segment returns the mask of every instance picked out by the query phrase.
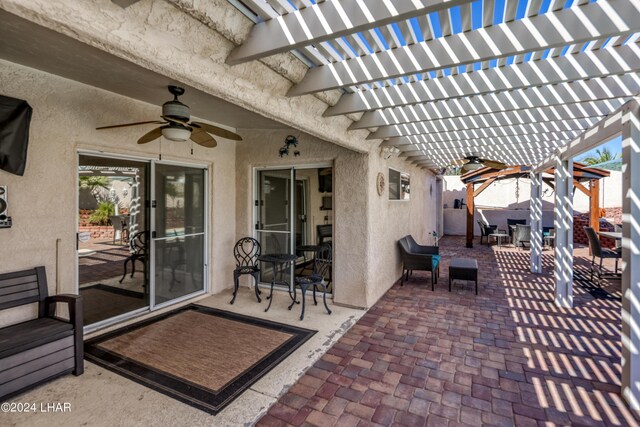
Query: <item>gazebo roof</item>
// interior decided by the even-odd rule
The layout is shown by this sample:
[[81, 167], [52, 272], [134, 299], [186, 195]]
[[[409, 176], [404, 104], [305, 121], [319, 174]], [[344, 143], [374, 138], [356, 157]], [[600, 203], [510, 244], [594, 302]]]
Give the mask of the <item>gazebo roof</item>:
[[[640, 91], [640, 49], [637, 41], [640, 30], [640, 11], [635, 0], [519, 0], [423, 0], [419, 1], [359, 0], [243, 0], [240, 9], [256, 23], [245, 41], [234, 50], [226, 61], [233, 65], [291, 51], [310, 67], [305, 76], [290, 89], [289, 96], [298, 96], [339, 89], [341, 97], [324, 112], [326, 116], [346, 115], [354, 121], [349, 128], [370, 130], [369, 139], [384, 140], [383, 144], [397, 146], [410, 162], [436, 170], [446, 166], [472, 152], [479, 156], [511, 164], [535, 165], [615, 110]], [[321, 99], [334, 99], [332, 94]]]
[[[520, 177], [528, 177], [532, 167], [522, 165], [520, 166], [511, 166], [502, 170], [489, 167], [484, 167], [467, 173], [461, 176], [461, 179], [464, 184], [471, 183], [483, 183], [490, 179], [494, 180], [499, 180]], [[573, 162], [573, 178], [579, 182], [588, 181], [592, 179], [599, 179], [610, 176], [610, 171], [603, 169], [591, 167], [582, 163]], [[556, 169], [552, 167], [545, 171], [545, 174], [553, 175]]]

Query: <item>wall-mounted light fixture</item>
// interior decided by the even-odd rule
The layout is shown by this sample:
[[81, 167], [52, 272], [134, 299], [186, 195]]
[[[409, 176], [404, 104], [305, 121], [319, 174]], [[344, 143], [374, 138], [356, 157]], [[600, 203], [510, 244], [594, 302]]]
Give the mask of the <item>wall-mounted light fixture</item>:
[[381, 148], [381, 155], [383, 159], [387, 160], [391, 158], [392, 157], [399, 155], [400, 151], [397, 147], [393, 146], [386, 146]]

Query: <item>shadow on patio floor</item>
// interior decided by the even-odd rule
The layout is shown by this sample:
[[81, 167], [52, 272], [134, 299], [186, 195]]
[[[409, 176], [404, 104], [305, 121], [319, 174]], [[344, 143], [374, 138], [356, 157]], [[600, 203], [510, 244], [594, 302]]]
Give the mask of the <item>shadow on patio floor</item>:
[[[441, 240], [442, 267], [440, 280], [434, 293], [430, 290], [428, 273], [416, 274], [402, 288], [397, 283], [274, 405], [258, 424], [264, 426], [299, 425], [305, 422], [314, 425], [460, 425], [541, 425], [545, 423], [593, 425], [638, 425], [637, 420], [620, 397], [621, 317], [620, 280], [605, 280], [602, 289], [588, 284], [588, 248], [578, 248], [575, 252], [575, 308], [562, 310], [553, 304], [553, 252], [547, 249], [543, 254], [544, 275], [529, 273], [529, 250], [477, 246], [473, 249], [464, 248], [464, 238], [450, 237]], [[477, 258], [479, 265], [480, 294], [475, 296], [472, 285], [455, 282], [453, 292], [448, 292], [448, 264], [452, 256]]]

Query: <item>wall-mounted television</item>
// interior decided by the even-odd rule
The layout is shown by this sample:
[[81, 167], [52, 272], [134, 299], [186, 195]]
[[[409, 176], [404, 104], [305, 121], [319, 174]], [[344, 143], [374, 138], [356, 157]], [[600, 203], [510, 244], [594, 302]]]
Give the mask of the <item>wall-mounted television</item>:
[[26, 101], [0, 95], [0, 169], [21, 176], [23, 175], [26, 165], [30, 121], [32, 114], [32, 109]]

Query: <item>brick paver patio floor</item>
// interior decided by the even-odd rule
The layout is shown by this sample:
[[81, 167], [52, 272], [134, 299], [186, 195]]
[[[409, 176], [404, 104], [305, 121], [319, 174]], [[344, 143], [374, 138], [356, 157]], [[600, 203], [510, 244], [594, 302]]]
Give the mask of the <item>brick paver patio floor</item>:
[[[587, 248], [576, 249], [575, 305], [573, 309], [559, 309], [553, 303], [552, 250], [546, 250], [544, 257], [545, 275], [534, 275], [529, 272], [529, 251], [476, 245], [474, 249], [465, 249], [462, 238], [446, 238], [440, 243], [443, 260], [440, 280], [434, 293], [430, 288], [427, 274], [416, 274], [403, 288], [397, 284], [278, 400], [259, 422], [259, 426], [306, 425], [328, 426], [403, 425], [409, 426], [502, 425], [638, 425], [637, 420], [620, 397], [621, 317], [620, 280], [606, 280], [602, 290], [588, 285], [586, 270]], [[455, 284], [453, 293], [448, 292], [448, 262], [452, 256], [473, 257], [479, 261], [480, 294], [475, 296], [472, 285]]]

